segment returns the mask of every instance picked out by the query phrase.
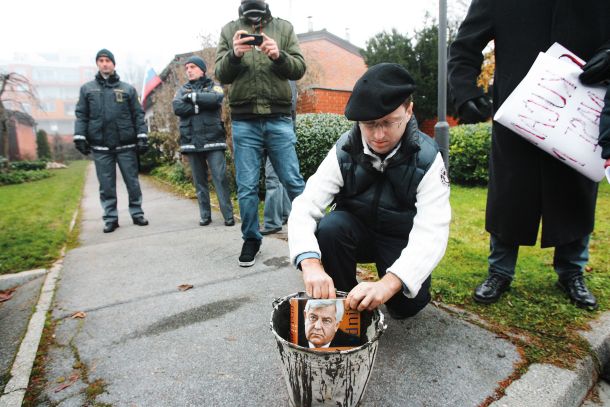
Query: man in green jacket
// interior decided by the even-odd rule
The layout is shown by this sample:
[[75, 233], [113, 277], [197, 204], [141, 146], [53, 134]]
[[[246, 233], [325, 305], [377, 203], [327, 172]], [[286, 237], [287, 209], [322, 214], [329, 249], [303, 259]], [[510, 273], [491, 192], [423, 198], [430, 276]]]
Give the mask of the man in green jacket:
[[232, 84], [228, 94], [231, 111], [233, 143], [239, 206], [242, 220], [242, 237], [244, 241], [238, 264], [243, 267], [252, 266], [260, 249], [262, 237], [259, 231], [258, 210], [258, 186], [263, 150], [266, 150], [280, 181], [286, 189], [291, 201], [304, 190], [304, 182], [300, 172], [295, 148], [296, 138], [291, 117], [291, 92], [289, 81], [299, 79], [304, 75], [306, 67], [292, 25], [287, 21], [272, 17], [268, 6], [264, 0], [242, 0], [239, 9], [239, 19], [228, 23], [222, 29], [217, 52], [215, 74], [223, 84]]

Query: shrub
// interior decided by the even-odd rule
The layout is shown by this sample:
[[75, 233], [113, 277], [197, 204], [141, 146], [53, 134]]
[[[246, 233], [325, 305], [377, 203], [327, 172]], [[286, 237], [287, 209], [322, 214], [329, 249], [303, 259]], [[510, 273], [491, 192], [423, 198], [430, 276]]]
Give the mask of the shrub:
[[462, 125], [450, 128], [449, 167], [451, 181], [458, 184], [471, 186], [476, 185], [486, 185], [488, 182], [488, 170], [491, 141], [491, 122], [469, 125]]
[[178, 155], [179, 146], [177, 142], [178, 137], [172, 133], [166, 132], [153, 131], [148, 134], [148, 139], [149, 149], [145, 154], [140, 156], [140, 170], [143, 172], [150, 172], [156, 167], [168, 164], [175, 162], [179, 154]]
[[174, 162], [176, 163], [158, 166], [151, 171], [151, 176], [152, 176], [165, 182], [169, 183], [175, 187], [177, 191], [191, 198], [195, 197], [195, 192], [191, 177], [190, 168], [188, 168], [180, 161]]
[[297, 116], [296, 130], [297, 136], [296, 152], [299, 159], [301, 173], [306, 180], [314, 173], [329, 151], [341, 135], [352, 127], [353, 123], [347, 120], [344, 116], [336, 114], [301, 114]]
[[46, 170], [14, 170], [7, 172], [0, 172], [0, 185], [18, 184], [28, 182], [35, 181], [47, 178], [53, 176], [50, 172]]
[[42, 160], [35, 161], [15, 161], [10, 163], [10, 169], [12, 170], [31, 171], [42, 170], [46, 169], [46, 161]]

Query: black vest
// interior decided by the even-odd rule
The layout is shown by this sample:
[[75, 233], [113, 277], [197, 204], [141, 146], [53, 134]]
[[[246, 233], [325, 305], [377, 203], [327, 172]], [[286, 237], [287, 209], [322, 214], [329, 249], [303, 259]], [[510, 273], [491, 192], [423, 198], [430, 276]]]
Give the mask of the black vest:
[[402, 143], [395, 155], [388, 160], [382, 173], [372, 166], [372, 158], [364, 153], [360, 131], [357, 125], [341, 136], [337, 143], [337, 156], [344, 184], [335, 198], [336, 209], [353, 213], [371, 229], [384, 235], [408, 240], [409, 234], [413, 226], [413, 220], [416, 214], [417, 187], [440, 151], [435, 141], [425, 134], [418, 130], [416, 121], [411, 119], [402, 138]]

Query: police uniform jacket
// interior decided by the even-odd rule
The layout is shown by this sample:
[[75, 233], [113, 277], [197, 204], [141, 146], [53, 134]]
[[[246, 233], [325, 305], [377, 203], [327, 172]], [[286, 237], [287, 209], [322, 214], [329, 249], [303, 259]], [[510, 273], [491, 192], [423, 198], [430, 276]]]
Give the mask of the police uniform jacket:
[[144, 121], [144, 113], [138, 100], [138, 96], [133, 86], [121, 81], [119, 77], [115, 72], [105, 80], [99, 72], [93, 81], [88, 82], [81, 87], [78, 102], [75, 109], [76, 120], [74, 140], [86, 140], [94, 150], [111, 150], [135, 147], [138, 137], [146, 138], [147, 127]]
[[[204, 76], [197, 80], [190, 81], [182, 86], [178, 91], [173, 101], [174, 113], [180, 117], [180, 151], [184, 153], [217, 150], [223, 150], [227, 148], [225, 131], [221, 117], [221, 109], [223, 97], [222, 88], [214, 83], [210, 78]], [[188, 94], [192, 95], [190, 100], [184, 100], [183, 96]]]

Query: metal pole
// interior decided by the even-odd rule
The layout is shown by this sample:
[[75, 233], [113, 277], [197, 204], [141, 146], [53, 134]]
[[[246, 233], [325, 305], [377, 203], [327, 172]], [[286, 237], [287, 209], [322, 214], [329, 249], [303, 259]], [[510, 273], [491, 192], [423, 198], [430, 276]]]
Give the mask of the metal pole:
[[446, 120], [447, 86], [447, 0], [439, 0], [439, 14], [438, 37], [438, 102], [437, 111], [438, 121], [434, 128], [435, 139], [439, 146], [447, 170], [449, 170], [449, 126]]

